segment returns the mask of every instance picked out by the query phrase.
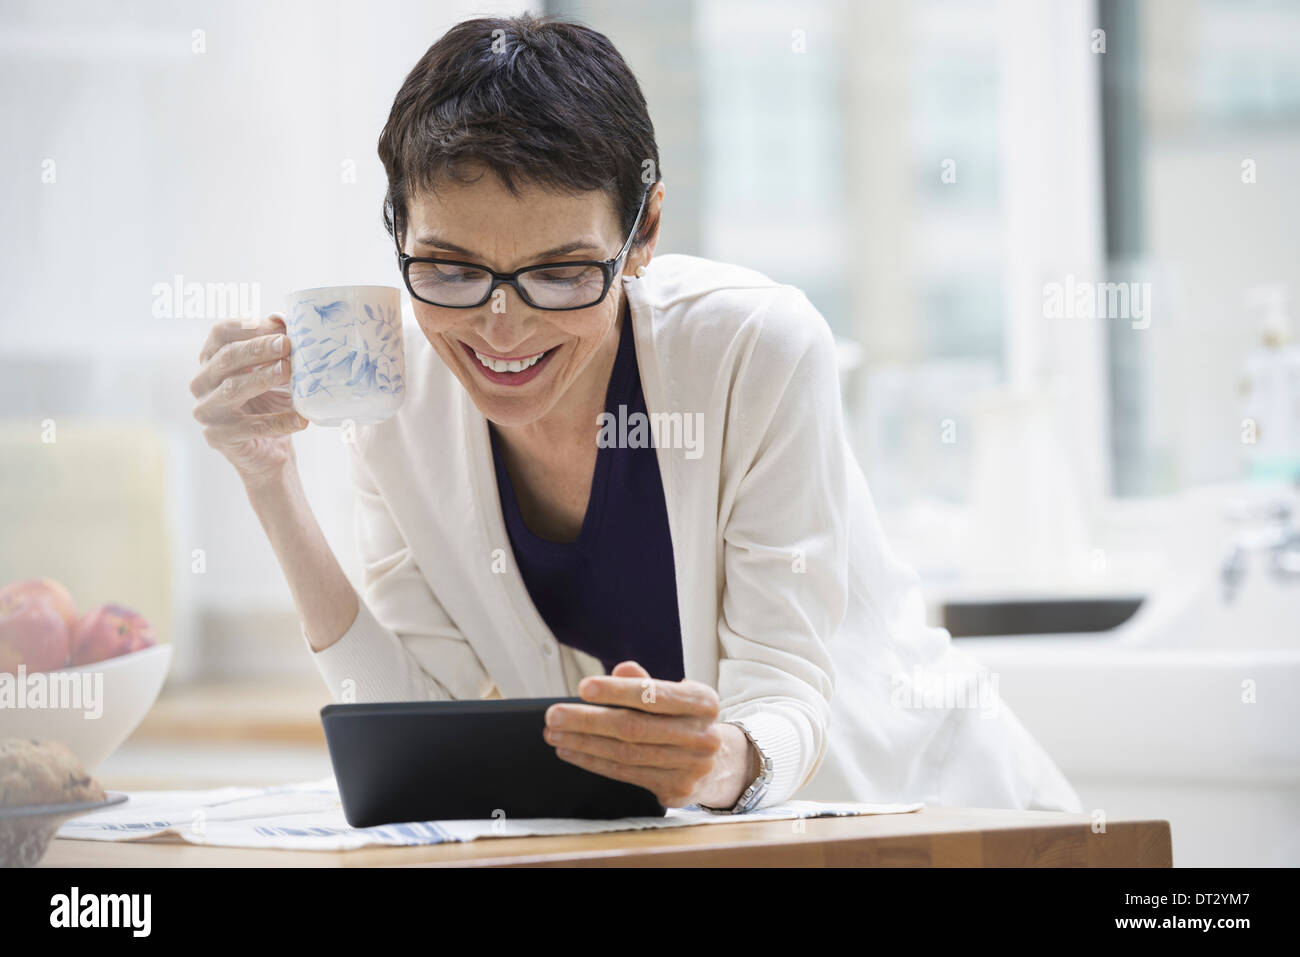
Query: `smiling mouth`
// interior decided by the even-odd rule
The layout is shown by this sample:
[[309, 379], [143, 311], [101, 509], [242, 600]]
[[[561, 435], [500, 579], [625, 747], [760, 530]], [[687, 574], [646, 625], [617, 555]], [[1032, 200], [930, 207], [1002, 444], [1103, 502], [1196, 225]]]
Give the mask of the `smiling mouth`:
[[561, 347], [556, 346], [542, 352], [526, 356], [507, 358], [500, 358], [481, 353], [462, 340], [460, 344], [482, 375], [490, 381], [500, 385], [521, 386], [531, 381], [538, 376]]
[[494, 372], [503, 373], [515, 373], [523, 371], [531, 367], [540, 361], [554, 349], [548, 350], [529, 356], [506, 360], [486, 355], [470, 348], [480, 364]]

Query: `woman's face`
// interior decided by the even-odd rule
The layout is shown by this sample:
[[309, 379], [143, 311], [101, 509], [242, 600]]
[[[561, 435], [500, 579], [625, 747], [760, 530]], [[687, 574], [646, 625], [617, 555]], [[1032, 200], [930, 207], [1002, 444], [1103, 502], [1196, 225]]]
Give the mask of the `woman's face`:
[[[574, 409], [604, 398], [604, 381], [618, 343], [610, 334], [622, 306], [622, 281], [617, 275], [604, 299], [592, 307], [568, 311], [546, 311], [528, 306], [513, 288], [500, 286], [484, 306], [466, 309], [437, 307], [412, 298], [413, 314], [431, 345], [462, 384], [485, 417], [502, 427], [530, 425], [567, 400]], [[442, 184], [435, 193], [417, 193], [409, 202], [404, 251], [411, 256], [448, 258], [478, 264], [503, 273], [539, 263], [607, 259], [617, 254], [627, 237], [621, 233], [610, 195], [600, 190], [569, 197], [521, 184], [519, 197], [513, 196], [495, 175], [488, 172], [471, 185]], [[545, 354], [535, 365], [520, 372], [497, 372], [486, 367], [475, 353], [503, 360], [526, 360]], [[647, 262], [654, 243], [629, 251], [621, 266], [628, 275]], [[657, 188], [647, 203], [643, 224], [659, 199]]]

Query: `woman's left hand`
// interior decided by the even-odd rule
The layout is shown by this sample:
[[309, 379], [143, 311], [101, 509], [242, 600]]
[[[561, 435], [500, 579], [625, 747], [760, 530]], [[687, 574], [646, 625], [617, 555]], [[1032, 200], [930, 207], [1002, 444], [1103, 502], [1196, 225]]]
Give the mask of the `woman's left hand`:
[[[585, 677], [579, 685], [579, 694], [588, 704], [556, 704], [547, 709], [544, 736], [562, 759], [604, 776], [633, 783], [653, 792], [664, 807], [677, 807], [693, 804], [722, 808], [731, 807], [758, 773], [758, 757], [741, 728], [718, 720], [719, 699], [715, 689], [692, 679], [678, 682], [655, 680], [637, 662], [625, 661], [616, 666], [610, 675]], [[623, 708], [602, 707], [621, 704]]]

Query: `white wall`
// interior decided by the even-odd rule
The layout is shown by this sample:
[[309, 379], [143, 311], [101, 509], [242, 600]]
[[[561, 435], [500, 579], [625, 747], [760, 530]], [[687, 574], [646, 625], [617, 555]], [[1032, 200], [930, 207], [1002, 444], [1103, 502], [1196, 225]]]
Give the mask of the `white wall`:
[[[489, 2], [169, 2], [85, 2], [9, 2], [0, 7], [0, 218], [0, 276], [6, 293], [0, 300], [0, 417], [34, 428], [45, 418], [83, 414], [127, 416], [154, 423], [173, 446], [175, 466], [170, 490], [177, 505], [175, 553], [180, 622], [208, 607], [230, 610], [292, 608], [283, 577], [232, 468], [203, 442], [188, 386], [209, 328], [220, 315], [168, 318], [155, 315], [157, 283], [240, 283], [257, 296], [260, 315], [281, 308], [285, 292], [304, 286], [354, 282], [401, 285], [379, 213], [386, 184], [375, 146], [397, 89], [416, 60], [454, 22], [480, 13], [518, 13], [537, 4]], [[334, 430], [310, 429], [296, 440], [300, 465], [316, 512], [344, 567], [357, 579], [342, 447]], [[196, 547], [206, 550], [207, 574], [191, 575], [187, 558]], [[344, 181], [344, 161], [355, 161], [355, 182]], [[202, 31], [203, 52], [195, 52], [195, 31]]]

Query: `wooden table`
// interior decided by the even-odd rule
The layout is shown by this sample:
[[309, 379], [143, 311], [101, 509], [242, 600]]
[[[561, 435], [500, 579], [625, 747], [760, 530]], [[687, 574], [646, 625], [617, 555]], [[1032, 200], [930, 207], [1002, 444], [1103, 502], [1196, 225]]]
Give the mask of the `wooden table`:
[[333, 852], [250, 849], [197, 846], [174, 839], [119, 843], [55, 839], [40, 866], [48, 867], [421, 866], [795, 866], [799, 867], [892, 866], [988, 867], [1010, 866], [1125, 867], [1171, 867], [1173, 859], [1168, 821], [1109, 821], [1105, 833], [1094, 833], [1089, 815], [1034, 811], [929, 807], [907, 814], [804, 820], [800, 831], [793, 821], [744, 822], [586, 835], [478, 839], [474, 842], [410, 847], [379, 847]]
[[[55, 839], [42, 862], [45, 867], [410, 866], [1084, 866], [1170, 867], [1173, 863], [1168, 821], [1108, 821], [1105, 834], [1093, 834], [1089, 815], [1051, 812], [929, 807], [915, 813], [804, 820], [799, 831], [793, 821], [720, 823], [688, 827], [585, 835], [483, 839], [466, 843], [394, 848], [379, 847], [337, 852], [242, 849], [193, 845], [176, 838], [121, 842]], [[316, 675], [300, 681], [234, 681], [175, 689], [162, 696], [131, 740], [138, 745], [182, 744], [195, 760], [209, 747], [265, 744], [325, 749], [318, 709], [329, 700]], [[170, 779], [175, 767], [158, 767], [156, 774], [104, 777], [100, 784], [111, 790], [203, 788], [233, 783], [266, 784], [262, 781]]]

